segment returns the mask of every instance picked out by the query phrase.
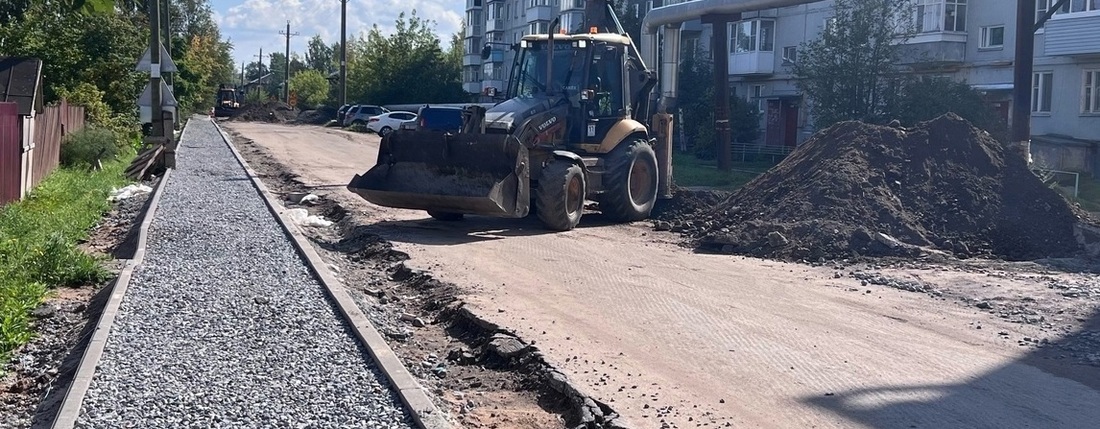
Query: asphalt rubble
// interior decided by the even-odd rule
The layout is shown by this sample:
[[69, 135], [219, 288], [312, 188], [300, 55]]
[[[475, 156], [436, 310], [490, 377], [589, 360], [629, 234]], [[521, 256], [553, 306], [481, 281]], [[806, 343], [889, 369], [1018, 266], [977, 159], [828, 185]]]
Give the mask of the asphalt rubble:
[[299, 116], [299, 111], [293, 107], [281, 101], [266, 101], [261, 104], [251, 103], [246, 103], [230, 115], [228, 120], [235, 121], [260, 122], [283, 123], [291, 122], [297, 120]]
[[852, 121], [839, 123], [818, 132], [779, 164], [734, 192], [680, 190], [674, 199], [659, 206], [654, 212], [655, 228], [683, 233], [697, 250], [796, 261], [836, 260], [866, 257], [911, 257], [933, 254], [961, 258], [982, 257], [1014, 261], [1080, 256], [1095, 248], [1095, 220], [1048, 186], [1029, 169], [1026, 160], [959, 116], [950, 113], [908, 128], [875, 125]]

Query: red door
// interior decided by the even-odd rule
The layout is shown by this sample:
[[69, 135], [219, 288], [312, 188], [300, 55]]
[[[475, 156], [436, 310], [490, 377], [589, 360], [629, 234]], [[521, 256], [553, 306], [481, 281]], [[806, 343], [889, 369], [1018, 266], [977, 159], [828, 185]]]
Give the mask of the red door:
[[20, 199], [22, 164], [22, 141], [20, 129], [20, 119], [16, 103], [0, 103], [0, 205]]

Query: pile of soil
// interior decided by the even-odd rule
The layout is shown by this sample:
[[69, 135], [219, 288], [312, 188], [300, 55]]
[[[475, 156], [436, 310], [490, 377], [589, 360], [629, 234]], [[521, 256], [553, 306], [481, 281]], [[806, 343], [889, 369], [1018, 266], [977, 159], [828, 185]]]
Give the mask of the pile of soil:
[[314, 110], [306, 110], [299, 113], [296, 119], [292, 122], [296, 123], [316, 125], [323, 125], [332, 120], [336, 119], [336, 110], [331, 108], [322, 108]]
[[296, 119], [299, 114], [297, 110], [291, 106], [281, 101], [268, 101], [261, 104], [256, 104], [248, 103], [242, 106], [230, 116], [229, 120], [240, 121], [285, 123]]
[[[951, 252], [961, 257], [986, 256], [1015, 260], [1071, 256], [1082, 249], [1073, 235], [1075, 226], [1082, 220], [1091, 222], [1083, 211], [1071, 205], [1029, 170], [1023, 158], [1009, 151], [989, 135], [952, 113], [905, 129], [845, 121], [820, 131], [781, 163], [720, 202], [703, 198], [702, 203], [673, 203], [673, 207], [702, 206], [688, 213], [668, 217], [657, 226], [689, 233], [706, 250], [794, 260], [836, 259], [863, 256], [913, 256], [928, 248]], [[698, 194], [687, 198], [699, 200]]]

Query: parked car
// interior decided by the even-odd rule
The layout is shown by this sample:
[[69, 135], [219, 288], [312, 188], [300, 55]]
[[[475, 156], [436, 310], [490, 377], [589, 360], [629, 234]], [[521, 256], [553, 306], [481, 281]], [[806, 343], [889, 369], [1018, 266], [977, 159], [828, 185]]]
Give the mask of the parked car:
[[380, 136], [385, 136], [394, 130], [399, 128], [402, 122], [417, 119], [417, 114], [410, 112], [397, 112], [391, 112], [383, 113], [379, 115], [370, 117], [367, 121], [367, 130], [377, 132]]
[[342, 123], [345, 126], [349, 126], [357, 123], [366, 124], [369, 118], [390, 112], [389, 110], [383, 107], [375, 105], [354, 105], [348, 110]]
[[337, 124], [344, 124], [344, 119], [348, 111], [353, 105], [351, 104], [344, 104], [338, 108], [337, 113]]
[[451, 132], [456, 133], [460, 131], [463, 123], [462, 113], [463, 109], [459, 107], [434, 107], [429, 105], [425, 105], [418, 110], [416, 128], [421, 130]]

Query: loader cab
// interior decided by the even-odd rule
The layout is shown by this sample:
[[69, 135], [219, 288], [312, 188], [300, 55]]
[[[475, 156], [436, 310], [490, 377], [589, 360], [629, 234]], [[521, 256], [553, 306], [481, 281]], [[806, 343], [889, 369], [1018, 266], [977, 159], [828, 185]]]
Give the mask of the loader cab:
[[[568, 104], [568, 120], [567, 145], [599, 145], [612, 127], [621, 120], [630, 116], [630, 101], [625, 80], [629, 39], [615, 34], [580, 34], [576, 35], [555, 35], [551, 62], [553, 71], [546, 69], [549, 55], [547, 35], [531, 35], [521, 40], [508, 94], [512, 98], [524, 100], [544, 99], [551, 105]], [[553, 80], [548, 86], [547, 78]]]

